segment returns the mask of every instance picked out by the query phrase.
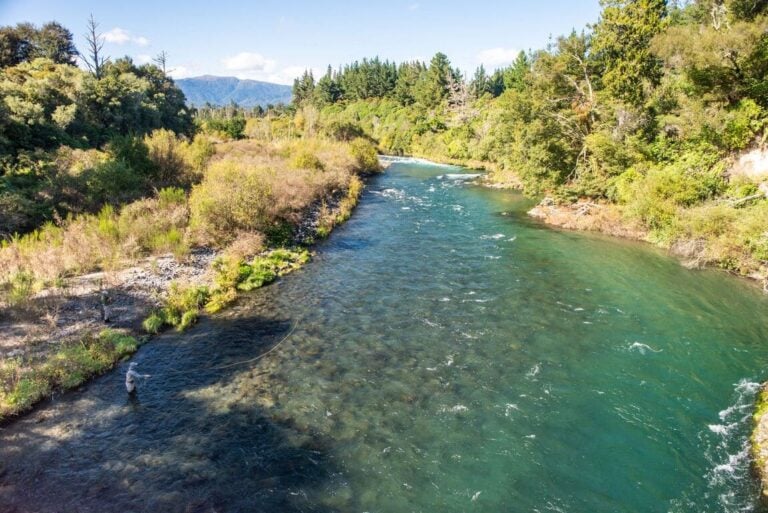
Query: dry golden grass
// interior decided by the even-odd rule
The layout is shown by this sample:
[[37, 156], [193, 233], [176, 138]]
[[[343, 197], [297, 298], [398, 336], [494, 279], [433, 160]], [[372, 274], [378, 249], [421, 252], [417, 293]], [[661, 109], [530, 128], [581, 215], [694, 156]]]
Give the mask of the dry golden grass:
[[[348, 144], [312, 139], [269, 142], [250, 140], [231, 142], [220, 145], [218, 153], [208, 168], [202, 182], [194, 188], [190, 198], [193, 231], [197, 242], [225, 245], [240, 237], [243, 232], [259, 232], [269, 234], [282, 226], [296, 226], [310, 207], [318, 202], [345, 194], [359, 169], [359, 165]], [[308, 168], [299, 167], [306, 161]]]
[[134, 202], [124, 207], [118, 215], [111, 207], [106, 207], [97, 215], [82, 215], [67, 220], [60, 226], [49, 224], [34, 232], [14, 240], [0, 249], [0, 283], [12, 281], [14, 275], [21, 273], [30, 273], [38, 282], [53, 283], [59, 278], [101, 269], [115, 269], [129, 259], [153, 253], [178, 252], [184, 247], [183, 234], [188, 221], [188, 211], [186, 203], [164, 203], [156, 198]]
[[[0, 287], [11, 288], [15, 277], [21, 273], [32, 277], [36, 287], [57, 282], [60, 278], [96, 270], [117, 269], [142, 256], [172, 252], [179, 258], [187, 252], [191, 243], [228, 247], [233, 255], [244, 257], [258, 253], [267, 238], [274, 242], [276, 232], [284, 242], [287, 234], [300, 223], [310, 208], [345, 197], [343, 208], [348, 212], [354, 203], [348, 192], [354, 188], [354, 199], [359, 194], [360, 184], [357, 174], [363, 170], [352, 144], [310, 139], [269, 142], [247, 140], [220, 144], [205, 169], [202, 180], [193, 190], [189, 198], [179, 189], [163, 189], [156, 198], [141, 200], [126, 205], [118, 211], [106, 206], [98, 215], [82, 215], [67, 219], [57, 226], [49, 224], [34, 232], [6, 243], [0, 249]], [[147, 140], [153, 158], [191, 170], [195, 156], [207, 159], [211, 153], [207, 141], [197, 139], [192, 143], [173, 141], [164, 132], [155, 132]], [[86, 155], [68, 149], [60, 158], [79, 161], [102, 158], [98, 152]], [[322, 164], [301, 168], [297, 164], [316, 161]], [[297, 154], [307, 158], [296, 159]]]

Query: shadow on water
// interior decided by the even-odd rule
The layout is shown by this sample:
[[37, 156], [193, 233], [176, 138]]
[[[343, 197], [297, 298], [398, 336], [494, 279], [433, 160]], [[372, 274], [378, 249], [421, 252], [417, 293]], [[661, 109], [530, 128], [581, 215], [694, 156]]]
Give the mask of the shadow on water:
[[134, 359], [140, 372], [153, 375], [140, 383], [136, 397], [127, 396], [122, 382], [127, 363], [75, 393], [66, 394], [0, 431], [0, 510], [4, 512], [54, 512], [162, 511], [167, 512], [256, 511], [330, 511], [307, 497], [335, 474], [320, 438], [313, 432], [298, 433], [296, 428], [274, 419], [254, 401], [246, 387], [238, 391], [237, 375], [259, 373], [258, 363], [241, 365], [237, 363], [263, 353], [290, 333], [291, 321], [249, 317], [206, 320], [186, 335], [165, 335], [142, 349]]

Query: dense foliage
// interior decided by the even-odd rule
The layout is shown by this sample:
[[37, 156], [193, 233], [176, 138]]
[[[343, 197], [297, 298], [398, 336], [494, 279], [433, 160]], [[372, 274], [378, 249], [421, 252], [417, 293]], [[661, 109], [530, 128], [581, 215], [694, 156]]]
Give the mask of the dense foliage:
[[39, 58], [49, 59], [58, 64], [67, 64], [74, 65], [79, 54], [74, 44], [72, 32], [56, 22], [49, 22], [38, 28], [29, 23], [20, 23], [13, 27], [0, 27], [0, 69], [26, 62]]
[[76, 66], [77, 50], [72, 42], [72, 33], [53, 21], [39, 28], [27, 23], [0, 28], [0, 238], [33, 229], [42, 223], [79, 212], [96, 211], [105, 203], [118, 204], [144, 196], [165, 185], [189, 185], [188, 166], [180, 166], [170, 170], [151, 155], [158, 153], [146, 144], [151, 133], [160, 129], [190, 137], [194, 130], [193, 120], [182, 93], [161, 69], [153, 65], [136, 66], [129, 58], [104, 61], [97, 76]]
[[295, 82], [296, 120], [312, 124], [312, 130], [342, 139], [362, 135], [374, 139], [382, 151], [478, 165], [492, 169], [496, 180], [520, 183], [530, 194], [549, 194], [562, 203], [584, 198], [617, 204], [628, 220], [649, 229], [651, 238], [668, 246], [683, 240], [703, 240], [701, 259], [746, 272], [767, 259], [766, 200], [756, 193], [764, 177], [742, 177], [728, 171], [740, 153], [763, 146], [768, 103], [768, 2], [737, 0], [696, 0], [680, 5], [662, 0], [601, 0], [602, 12], [598, 22], [586, 30], [557, 37], [544, 49], [520, 54], [513, 64], [490, 74], [481, 66], [469, 80], [461, 76], [442, 53], [428, 62], [395, 64], [375, 58], [327, 72], [317, 83], [309, 72]]

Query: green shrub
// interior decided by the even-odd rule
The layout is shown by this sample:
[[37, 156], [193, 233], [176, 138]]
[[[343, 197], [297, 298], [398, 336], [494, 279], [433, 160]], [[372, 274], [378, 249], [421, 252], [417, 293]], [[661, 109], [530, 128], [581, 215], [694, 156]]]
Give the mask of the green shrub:
[[4, 192], [0, 191], [0, 239], [11, 235], [15, 233], [22, 232], [34, 227], [37, 222], [43, 217], [38, 204], [34, 201], [17, 192]]
[[189, 199], [192, 226], [216, 241], [226, 240], [239, 231], [257, 231], [262, 229], [268, 224], [272, 189], [267, 170], [229, 161], [220, 161], [210, 166], [202, 183], [194, 187]]
[[157, 197], [160, 207], [165, 208], [172, 205], [180, 205], [185, 203], [187, 199], [186, 193], [183, 189], [176, 187], [167, 187], [159, 190]]
[[197, 320], [199, 316], [198, 310], [188, 310], [183, 313], [177, 328], [178, 331], [183, 331], [194, 324]]
[[173, 131], [165, 129], [157, 129], [145, 137], [144, 142], [148, 150], [148, 155], [155, 171], [155, 175], [161, 184], [168, 184], [183, 181], [187, 173], [187, 164], [184, 153], [184, 143], [176, 135]]
[[[207, 302], [210, 296], [208, 288], [204, 286], [190, 286], [184, 287], [180, 286], [176, 283], [172, 283], [162, 311], [162, 315], [164, 323], [174, 327], [180, 332], [191, 324], [196, 318], [197, 313]], [[190, 312], [194, 313], [193, 317]]]
[[747, 147], [754, 139], [756, 134], [764, 128], [765, 124], [765, 118], [763, 109], [751, 99], [744, 99], [739, 102], [737, 106], [727, 114], [727, 119], [722, 134], [722, 140], [727, 148], [733, 150], [738, 150]]
[[165, 320], [161, 312], [155, 311], [150, 314], [142, 323], [142, 326], [145, 331], [152, 334], [156, 334], [161, 331], [165, 324]]
[[98, 164], [93, 168], [83, 173], [86, 187], [85, 193], [89, 203], [95, 205], [110, 203], [114, 204], [124, 202], [139, 196], [146, 187], [145, 177], [130, 166], [127, 162], [120, 160], [110, 160]]
[[288, 222], [282, 220], [278, 220], [270, 225], [263, 228], [267, 241], [272, 246], [284, 246], [292, 244], [294, 233], [294, 227]]
[[737, 241], [746, 246], [753, 258], [765, 264], [768, 260], [768, 201], [762, 201], [748, 208], [739, 209], [734, 225]]
[[205, 307], [206, 311], [213, 313], [219, 311], [236, 299], [237, 291], [249, 291], [260, 287], [273, 281], [279, 276], [301, 266], [309, 260], [309, 254], [306, 250], [294, 251], [286, 249], [276, 249], [262, 256], [254, 257], [251, 262], [246, 263], [231, 257], [221, 257], [216, 259], [213, 264], [216, 285]]
[[361, 138], [355, 138], [350, 144], [350, 152], [356, 160], [358, 166], [358, 170], [362, 172], [377, 172], [381, 170], [381, 166], [376, 149], [368, 140]]
[[129, 167], [136, 172], [145, 176], [151, 176], [156, 170], [155, 165], [149, 157], [149, 149], [142, 139], [134, 136], [128, 135], [121, 136], [119, 135], [112, 138], [106, 147], [107, 153], [115, 160], [124, 162]]
[[755, 194], [759, 191], [757, 184], [747, 178], [740, 176], [738, 176], [731, 179], [726, 190], [726, 195], [736, 199], [744, 198]]
[[350, 141], [357, 138], [363, 137], [364, 133], [361, 127], [355, 123], [336, 120], [333, 120], [325, 125], [322, 130], [322, 133], [328, 137], [340, 141]]
[[243, 138], [246, 124], [245, 118], [241, 117], [235, 117], [227, 119], [223, 118], [218, 118], [207, 120], [204, 123], [203, 128], [205, 132], [217, 135], [222, 135], [231, 140], [237, 140]]
[[183, 331], [195, 323], [198, 318], [200, 309], [210, 300], [211, 294], [206, 286], [189, 286], [183, 287], [176, 283], [172, 283], [163, 307], [159, 310], [154, 311], [143, 321], [142, 326], [147, 333], [157, 334], [166, 326], [174, 327], [178, 331]]
[[313, 153], [307, 150], [301, 150], [291, 160], [291, 165], [296, 168], [301, 169], [307, 169], [320, 171], [324, 170], [324, 166], [321, 160]]
[[230, 256], [222, 256], [216, 258], [211, 265], [214, 272], [214, 282], [217, 290], [227, 289], [236, 287], [242, 274], [241, 263], [238, 259]]
[[213, 314], [213, 313], [217, 313], [236, 300], [237, 294], [236, 289], [232, 288], [227, 289], [220, 289], [214, 290], [208, 303], [206, 303], [205, 308], [206, 312]]
[[215, 146], [208, 137], [198, 133], [194, 138], [193, 141], [184, 148], [185, 159], [190, 167], [194, 170], [199, 172], [203, 170], [210, 159], [216, 152]]
[[250, 265], [246, 265], [247, 272], [237, 285], [237, 289], [241, 291], [249, 291], [260, 287], [273, 281], [277, 277], [277, 273], [271, 262], [261, 259], [255, 259]]
[[27, 302], [34, 292], [34, 286], [35, 282], [33, 274], [25, 271], [19, 271], [12, 276], [10, 282], [10, 290], [8, 294], [8, 300], [11, 305], [19, 305]]

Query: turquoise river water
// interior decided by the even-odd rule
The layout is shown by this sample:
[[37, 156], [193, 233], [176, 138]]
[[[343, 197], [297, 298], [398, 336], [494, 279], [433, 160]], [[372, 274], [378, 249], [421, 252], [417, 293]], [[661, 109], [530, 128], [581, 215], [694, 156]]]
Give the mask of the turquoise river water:
[[[544, 227], [524, 215], [532, 203], [516, 193], [473, 186], [463, 169], [396, 159], [385, 174], [371, 180], [352, 219], [317, 247], [315, 259], [303, 269], [245, 297], [229, 313], [203, 321], [185, 334], [169, 333], [144, 346], [134, 359], [152, 377], [142, 384], [138, 398], [126, 399], [121, 380], [125, 365], [76, 392], [62, 395], [0, 431], [0, 511], [93, 512], [327, 511], [385, 513], [428, 512], [746, 512], [758, 510], [747, 450], [751, 409], [758, 381], [768, 377], [768, 299], [750, 284], [714, 271], [689, 271], [651, 246]], [[257, 361], [242, 363], [273, 347], [273, 351]]]

